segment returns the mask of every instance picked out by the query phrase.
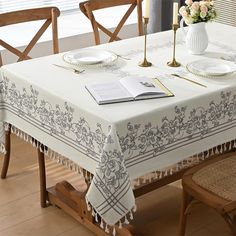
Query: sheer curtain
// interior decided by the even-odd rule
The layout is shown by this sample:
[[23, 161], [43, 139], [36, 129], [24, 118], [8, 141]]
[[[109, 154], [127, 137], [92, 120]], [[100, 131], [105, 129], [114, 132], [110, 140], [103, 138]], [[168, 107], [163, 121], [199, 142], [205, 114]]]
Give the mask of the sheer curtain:
[[162, 31], [169, 30], [171, 27], [172, 22], [173, 6], [173, 2], [178, 2], [180, 6], [184, 4], [185, 0], [151, 0], [150, 3], [151, 8], [150, 15], [150, 22], [148, 25], [148, 33], [152, 33]]
[[215, 6], [218, 13], [218, 17], [216, 19], [217, 22], [234, 26], [236, 26], [236, 0], [215, 0]]
[[0, 0], [0, 13], [2, 13], [19, 10], [24, 9], [26, 9], [40, 7], [55, 6], [59, 8], [61, 12], [67, 12], [79, 10], [79, 2], [81, 2], [84, 0]]

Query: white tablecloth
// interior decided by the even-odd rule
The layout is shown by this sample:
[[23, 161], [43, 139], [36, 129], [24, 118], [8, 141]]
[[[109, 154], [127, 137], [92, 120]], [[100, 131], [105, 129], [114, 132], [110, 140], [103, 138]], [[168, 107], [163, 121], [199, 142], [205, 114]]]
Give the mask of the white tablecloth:
[[[176, 51], [176, 59], [182, 63], [183, 67], [179, 68], [171, 68], [165, 65], [172, 58], [172, 39], [173, 35], [171, 31], [155, 34], [148, 36], [148, 48], [147, 57], [154, 65], [149, 68], [142, 68], [136, 65], [143, 57], [143, 51], [144, 37], [136, 38], [99, 46], [99, 48], [109, 50], [130, 57], [130, 61], [119, 58], [114, 64], [102, 67], [86, 68], [84, 73], [78, 75], [70, 71], [53, 66], [52, 64], [65, 64], [62, 59], [62, 54], [40, 58], [4, 66], [1, 69], [1, 121], [9, 123], [38, 140], [43, 144], [94, 174], [93, 180], [87, 194], [87, 198], [95, 213], [100, 215], [107, 224], [112, 225], [130, 213], [135, 204], [135, 198], [129, 181], [152, 171], [164, 168], [180, 161], [185, 158], [235, 138], [236, 124], [236, 76], [208, 79], [186, 74], [187, 77], [207, 85], [207, 89], [177, 78], [170, 77], [169, 74], [177, 72], [186, 72], [184, 66], [189, 61], [209, 57], [218, 58], [236, 53], [236, 48], [235, 44], [236, 32], [235, 28], [210, 22], [207, 27], [210, 43], [205, 55], [199, 56], [188, 55], [180, 30], [177, 34], [178, 40]], [[113, 81], [129, 75], [136, 76], [157, 77], [174, 93], [175, 97], [105, 105], [99, 106], [85, 89], [86, 84]]]

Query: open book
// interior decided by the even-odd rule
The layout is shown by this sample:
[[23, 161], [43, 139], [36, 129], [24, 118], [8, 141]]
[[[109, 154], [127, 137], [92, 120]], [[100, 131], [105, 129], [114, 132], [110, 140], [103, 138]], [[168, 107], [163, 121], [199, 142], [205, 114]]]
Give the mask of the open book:
[[125, 77], [118, 81], [106, 83], [86, 85], [86, 88], [94, 98], [98, 104], [104, 104], [120, 102], [131, 101], [136, 100], [156, 98], [174, 96], [158, 79], [154, 79], [137, 77]]

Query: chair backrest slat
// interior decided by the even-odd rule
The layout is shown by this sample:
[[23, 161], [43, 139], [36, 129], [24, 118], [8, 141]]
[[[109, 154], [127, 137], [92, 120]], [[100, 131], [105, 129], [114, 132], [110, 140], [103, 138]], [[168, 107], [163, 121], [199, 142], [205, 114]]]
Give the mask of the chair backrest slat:
[[57, 14], [57, 18], [60, 14], [60, 12], [58, 8], [54, 7], [46, 7], [44, 8], [40, 8], [23, 10], [5, 13], [0, 14], [0, 27], [3, 26], [21, 23], [32, 21], [34, 21], [46, 19], [50, 19], [52, 18], [51, 14], [53, 8], [56, 12]]
[[43, 24], [39, 30], [32, 39], [28, 45], [22, 53], [22, 55], [18, 60], [18, 62], [24, 60], [25, 60], [25, 56], [29, 55], [28, 54], [35, 45], [39, 39], [46, 30], [51, 23], [51, 21], [50, 20], [46, 20], [44, 24]]
[[[142, 0], [92, 0], [88, 0], [90, 1], [81, 2], [80, 4], [80, 8], [81, 10], [84, 14], [91, 22], [91, 23], [93, 30], [96, 44], [100, 44], [99, 28], [101, 30], [110, 37], [109, 42], [111, 42], [115, 40], [121, 40], [119, 39], [118, 34], [128, 18], [136, 7], [137, 7], [138, 22], [138, 27], [139, 35], [143, 35], [142, 13]], [[107, 29], [98, 22], [96, 20], [94, 16], [93, 11], [100, 10], [106, 8], [114, 7], [118, 6], [122, 6], [123, 5], [130, 5], [130, 6], [124, 15], [115, 29], [113, 33]]]
[[135, 0], [111, 0], [113, 1], [109, 0], [89, 0], [91, 1], [87, 1], [89, 2], [89, 6], [91, 10], [92, 11], [96, 10], [103, 9], [111, 7], [119, 6], [124, 5], [135, 4], [138, 2]]
[[[17, 56], [20, 57], [22, 56], [22, 52], [10, 45], [4, 41], [0, 39], [0, 45]], [[27, 56], [27, 59], [31, 59], [31, 57]]]
[[[59, 9], [55, 7], [47, 7], [43, 8], [40, 8], [24, 10], [17, 11], [0, 14], [0, 26], [5, 26], [22, 23], [41, 20], [46, 20], [31, 40], [30, 42], [25, 48], [22, 52], [17, 49], [1, 39], [0, 40], [0, 46], [1, 46], [17, 56], [18, 56], [18, 61], [26, 60], [31, 58], [32, 57], [28, 56], [29, 53], [41, 37], [49, 26], [52, 24], [52, 30], [53, 48], [53, 52], [54, 54], [59, 52], [58, 39], [57, 18], [59, 17], [60, 13]], [[0, 56], [0, 66], [2, 66], [2, 62], [1, 53]]]
[[113, 34], [109, 41], [110, 42], [114, 41], [116, 37], [125, 23], [128, 18], [136, 6], [135, 4], [132, 4], [123, 17], [117, 26], [114, 32], [113, 33]]

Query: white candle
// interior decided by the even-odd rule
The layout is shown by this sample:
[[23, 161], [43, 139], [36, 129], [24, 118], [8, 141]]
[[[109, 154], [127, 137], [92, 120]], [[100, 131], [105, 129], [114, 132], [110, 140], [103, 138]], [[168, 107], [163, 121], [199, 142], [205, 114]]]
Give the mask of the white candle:
[[173, 5], [173, 24], [178, 24], [178, 2], [174, 2]]
[[145, 9], [144, 14], [144, 18], [149, 18], [150, 12], [150, 0], [145, 0], [144, 3]]

